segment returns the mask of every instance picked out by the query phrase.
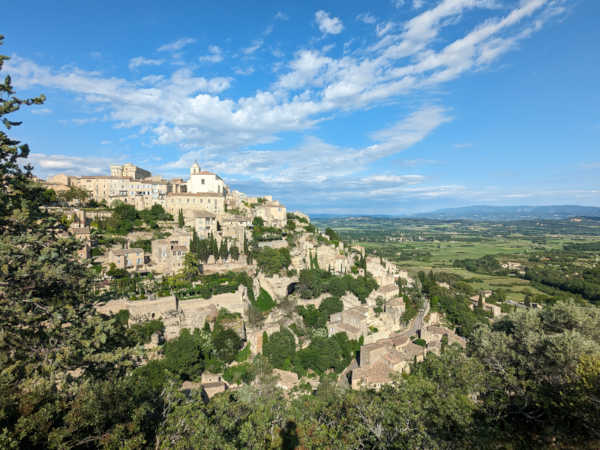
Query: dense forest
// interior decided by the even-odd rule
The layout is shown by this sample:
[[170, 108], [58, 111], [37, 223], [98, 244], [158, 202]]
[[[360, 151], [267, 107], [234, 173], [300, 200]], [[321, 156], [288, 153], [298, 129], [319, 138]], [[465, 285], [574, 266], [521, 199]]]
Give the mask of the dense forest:
[[[286, 330], [268, 340], [265, 353], [250, 360], [238, 335], [221, 327], [183, 332], [180, 337], [164, 345], [162, 359], [149, 361], [142, 345], [161, 323], [128, 328], [123, 316], [102, 316], [95, 311], [94, 272], [77, 261], [78, 242], [64, 233], [66, 225], [43, 209], [47, 197], [42, 187], [32, 181], [32, 167], [26, 164], [30, 148], [6, 134], [21, 123], [8, 118], [22, 107], [43, 104], [44, 96], [22, 100], [15, 95], [9, 76], [0, 83], [0, 113], [4, 128], [0, 133], [0, 448], [40, 449], [45, 448], [158, 448], [162, 449], [307, 448], [526, 448], [569, 447], [598, 448], [600, 444], [600, 313], [596, 306], [559, 302], [542, 310], [520, 310], [488, 326], [475, 313], [468, 327], [469, 342], [466, 351], [450, 346], [439, 356], [428, 354], [424, 362], [379, 391], [340, 390], [327, 372], [344, 366], [357, 345], [342, 336], [324, 339], [292, 354]], [[181, 391], [181, 382], [212, 367], [236, 359], [246, 365], [242, 377], [255, 383], [217, 395], [207, 403], [198, 393]], [[291, 396], [276, 388], [271, 369], [292, 366], [300, 371], [312, 368], [323, 376], [317, 392], [299, 392]], [[458, 303], [456, 296], [436, 291], [433, 280], [423, 276], [421, 281], [428, 295], [438, 298], [437, 307], [449, 314]], [[319, 284], [319, 292], [335, 292], [334, 283], [316, 270], [303, 278], [304, 289], [313, 293], [310, 279]], [[306, 327], [338, 309], [334, 300], [312, 318], [309, 312], [304, 316]], [[361, 292], [371, 287], [367, 277], [355, 288]], [[8, 57], [0, 56], [0, 69]]]

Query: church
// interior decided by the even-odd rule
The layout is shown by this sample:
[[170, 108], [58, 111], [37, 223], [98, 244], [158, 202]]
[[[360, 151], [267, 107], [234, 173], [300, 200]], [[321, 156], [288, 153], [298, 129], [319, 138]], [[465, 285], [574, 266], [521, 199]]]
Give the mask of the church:
[[214, 193], [224, 195], [227, 193], [227, 187], [223, 179], [213, 172], [206, 171], [202, 171], [198, 163], [195, 161], [190, 170], [190, 177], [187, 183], [187, 193]]

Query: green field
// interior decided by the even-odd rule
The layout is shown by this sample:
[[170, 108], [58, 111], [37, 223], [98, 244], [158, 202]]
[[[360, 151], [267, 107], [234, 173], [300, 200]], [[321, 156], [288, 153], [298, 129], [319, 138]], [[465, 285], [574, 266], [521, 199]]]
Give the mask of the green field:
[[[346, 239], [367, 249], [368, 253], [380, 255], [393, 262], [413, 276], [420, 271], [449, 272], [457, 274], [470, 281], [473, 288], [477, 290], [490, 289], [494, 291], [501, 289], [507, 292], [507, 298], [517, 301], [523, 301], [526, 291], [539, 296], [543, 293], [517, 273], [505, 276], [476, 273], [454, 266], [454, 260], [478, 259], [488, 255], [494, 256], [500, 263], [515, 262], [528, 266], [530, 257], [559, 254], [567, 243], [600, 242], [600, 224], [595, 220], [574, 222], [569, 220], [549, 221], [492, 222], [448, 221], [360, 217], [350, 218], [317, 219], [313, 222], [322, 229], [332, 227]], [[600, 256], [587, 254], [571, 255], [571, 263], [584, 267], [592, 267], [598, 264]]]

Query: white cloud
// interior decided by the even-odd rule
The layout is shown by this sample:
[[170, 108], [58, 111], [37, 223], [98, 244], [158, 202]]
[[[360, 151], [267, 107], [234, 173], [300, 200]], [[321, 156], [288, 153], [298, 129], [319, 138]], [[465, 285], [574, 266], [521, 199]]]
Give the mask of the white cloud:
[[374, 24], [376, 23], [376, 19], [372, 14], [368, 13], [361, 13], [355, 18], [358, 20], [366, 24]]
[[328, 13], [322, 10], [320, 10], [315, 13], [315, 19], [318, 25], [320, 31], [324, 34], [331, 34], [335, 35], [340, 33], [343, 29], [343, 25], [340, 19], [335, 17], [330, 17]]
[[235, 69], [235, 73], [239, 75], [250, 75], [254, 73], [255, 71], [254, 67], [250, 66], [246, 68], [237, 68]]
[[413, 0], [413, 7], [414, 9], [418, 9], [422, 8], [425, 2], [425, 0]]
[[[540, 29], [547, 20], [560, 11], [560, 0], [523, 0], [511, 10], [496, 11], [496, 0], [443, 0], [378, 38], [373, 42], [353, 44], [353, 50], [337, 57], [308, 46], [301, 48], [289, 59], [280, 61], [274, 82], [246, 96], [227, 95], [231, 77], [206, 78], [195, 75], [189, 65], [174, 71], [171, 75], [143, 77], [133, 80], [108, 76], [71, 67], [55, 69], [39, 65], [30, 60], [15, 56], [4, 65], [18, 87], [40, 86], [59, 89], [72, 93], [85, 103], [102, 107], [102, 120], [111, 120], [121, 127], [136, 127], [136, 132], [151, 136], [157, 144], [178, 144], [185, 151], [201, 149], [210, 153], [223, 149], [246, 148], [276, 141], [280, 133], [292, 131], [305, 132], [320, 121], [329, 120], [339, 114], [398, 100], [409, 94], [422, 92], [468, 72], [485, 68], [532, 33]], [[387, 155], [418, 141], [421, 128], [411, 131], [407, 128], [376, 139], [377, 143], [361, 152]], [[472, 9], [493, 10], [493, 17], [487, 17], [451, 40], [438, 39], [445, 27], [461, 19], [463, 13]], [[422, 124], [430, 122], [433, 128], [449, 118], [443, 109], [429, 108], [412, 118]], [[314, 142], [335, 157], [346, 150]], [[180, 50], [186, 43], [171, 43], [162, 49]], [[259, 150], [248, 153], [249, 160], [263, 157]], [[233, 66], [230, 70], [239, 74], [250, 70]], [[392, 135], [401, 131], [404, 140], [399, 140]]]
[[130, 59], [128, 66], [130, 70], [132, 70], [142, 66], [157, 66], [163, 64], [164, 60], [146, 58], [142, 56], [138, 56]]
[[76, 175], [81, 175], [82, 173], [95, 175], [107, 173], [110, 163], [116, 162], [107, 158], [91, 157], [80, 157], [64, 155], [52, 155], [41, 153], [31, 153], [27, 159], [34, 167], [34, 173], [39, 176], [45, 177], [54, 175], [58, 173], [64, 173]]
[[[416, 111], [389, 127], [372, 135], [375, 144], [361, 148], [344, 148], [333, 145], [313, 136], [307, 136], [298, 148], [288, 149], [266, 150], [255, 148], [243, 151], [235, 149], [213, 151], [209, 149], [188, 152], [177, 161], [164, 166], [168, 169], [188, 167], [196, 159], [200, 159], [214, 170], [231, 177], [240, 176], [253, 178], [265, 183], [277, 183], [297, 181], [323, 183], [328, 180], [337, 179], [358, 173], [367, 169], [370, 164], [386, 156], [400, 152], [423, 140], [438, 127], [451, 119], [443, 108], [436, 106], [429, 106]], [[413, 176], [398, 178], [386, 175], [378, 178], [363, 178], [363, 183], [367, 180], [372, 183], [403, 183], [419, 181], [420, 178]]]
[[250, 55], [254, 53], [261, 48], [264, 42], [264, 40], [260, 39], [253, 41], [251, 45], [248, 47], [242, 49], [242, 52], [246, 55]]
[[283, 12], [282, 11], [278, 11], [275, 15], [275, 19], [285, 21], [289, 20], [289, 16]]
[[473, 144], [471, 143], [456, 143], [458, 144], [454, 144], [453, 147], [459, 149], [463, 149], [472, 147]]
[[191, 38], [182, 38], [173, 42], [160, 46], [157, 50], [161, 52], [164, 51], [170, 52], [174, 52], [180, 50], [186, 46], [195, 43], [197, 39]]
[[102, 145], [108, 145], [112, 144], [112, 141], [108, 140], [103, 140], [99, 143]]
[[405, 4], [405, 0], [392, 0], [392, 4], [395, 8], [399, 9], [400, 8]]
[[210, 45], [208, 48], [209, 52], [208, 54], [200, 57], [199, 58], [200, 61], [205, 62], [217, 63], [222, 61], [223, 59], [222, 51], [220, 47], [216, 45]]
[[388, 22], [384, 24], [377, 24], [376, 28], [376, 32], [379, 37], [383, 36], [393, 29], [394, 25], [394, 23], [392, 22]]

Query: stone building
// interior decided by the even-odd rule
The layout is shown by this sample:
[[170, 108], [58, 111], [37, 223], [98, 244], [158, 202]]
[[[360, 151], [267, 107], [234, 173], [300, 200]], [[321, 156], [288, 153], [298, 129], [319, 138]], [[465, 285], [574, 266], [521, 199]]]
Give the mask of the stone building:
[[243, 250], [243, 244], [247, 234], [247, 232], [252, 222], [246, 217], [243, 216], [229, 215], [224, 215], [219, 218], [220, 231], [221, 237], [229, 239], [236, 243], [241, 252]]
[[152, 265], [152, 269], [157, 272], [165, 274], [171, 274], [180, 271], [184, 266], [185, 256], [189, 250], [189, 246], [181, 245], [175, 241], [168, 239], [152, 240], [152, 254], [151, 259]]
[[91, 231], [89, 226], [82, 225], [77, 222], [74, 222], [73, 226], [70, 227], [69, 230], [73, 236], [82, 242], [82, 247], [77, 251], [79, 259], [89, 259], [91, 256], [91, 247], [92, 243], [91, 238]]
[[123, 165], [113, 164], [110, 165], [111, 176], [116, 177], [121, 177], [128, 178], [134, 180], [139, 180], [152, 177], [152, 174], [148, 171], [129, 163]]
[[200, 238], [207, 238], [211, 235], [215, 236], [217, 232], [217, 224], [216, 215], [212, 213], [207, 211], [198, 210], [192, 212], [193, 222], [193, 226], [196, 232]]
[[412, 343], [409, 336], [397, 335], [369, 344], [363, 345], [360, 350], [360, 367], [352, 371], [352, 385], [353, 389], [357, 389], [361, 387], [379, 388], [383, 384], [390, 382], [392, 374], [405, 372], [410, 370], [410, 364], [414, 361], [422, 361], [426, 352], [425, 348], [416, 344]]
[[368, 321], [370, 314], [370, 309], [365, 306], [357, 306], [331, 315], [327, 324], [328, 335], [331, 336], [341, 332], [346, 332], [349, 339], [357, 339], [368, 334]]
[[216, 215], [224, 214], [225, 208], [225, 199], [224, 195], [215, 193], [169, 193], [166, 197], [166, 210], [176, 218], [180, 209], [182, 210], [187, 224], [188, 218], [190, 223], [194, 220], [193, 213], [200, 210], [208, 211]]
[[143, 270], [145, 266], [144, 250], [140, 248], [130, 248], [126, 249], [118, 248], [113, 248], [109, 250], [107, 262], [109, 264], [114, 263], [118, 269], [133, 270]]
[[192, 193], [212, 193], [225, 196], [227, 189], [227, 187], [221, 177], [220, 177], [214, 173], [207, 171], [202, 171], [197, 162], [195, 162], [190, 169], [190, 178], [187, 183], [187, 192]]
[[286, 226], [287, 222], [287, 217], [286, 208], [277, 201], [271, 201], [267, 200], [254, 206], [254, 216], [262, 218], [266, 226], [282, 228]]

